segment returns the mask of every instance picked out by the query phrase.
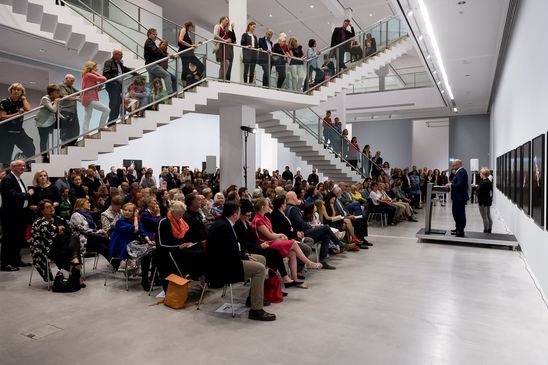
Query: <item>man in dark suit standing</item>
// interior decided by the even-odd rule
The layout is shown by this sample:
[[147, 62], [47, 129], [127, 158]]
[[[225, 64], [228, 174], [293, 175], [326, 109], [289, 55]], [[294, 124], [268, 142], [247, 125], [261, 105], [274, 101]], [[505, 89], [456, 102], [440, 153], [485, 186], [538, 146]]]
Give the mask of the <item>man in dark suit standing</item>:
[[0, 192], [2, 200], [1, 217], [3, 232], [3, 236], [0, 257], [1, 262], [0, 271], [18, 271], [20, 266], [29, 266], [32, 264], [22, 262], [20, 252], [20, 250], [25, 243], [25, 239], [26, 229], [30, 219], [29, 199], [34, 193], [33, 189], [26, 189], [20, 177], [24, 171], [26, 166], [24, 161], [20, 160], [15, 160], [10, 165], [11, 172], [6, 175], [0, 183]]
[[[341, 27], [336, 27], [333, 31], [331, 39], [331, 47], [334, 47], [346, 41], [355, 36], [355, 32], [353, 27], [349, 19], [345, 19]], [[350, 51], [351, 42], [349, 41], [343, 45], [334, 50], [335, 52], [335, 56], [338, 57], [339, 71], [346, 68], [344, 60], [345, 53]], [[347, 29], [350, 28], [350, 30]]]
[[469, 199], [468, 190], [468, 175], [466, 170], [462, 166], [462, 160], [457, 159], [453, 162], [452, 167], [455, 171], [455, 176], [451, 182], [445, 186], [451, 188], [452, 212], [455, 223], [456, 229], [450, 232], [458, 237], [464, 237], [464, 230], [466, 223], [465, 207]]
[[264, 37], [259, 38], [258, 43], [259, 49], [260, 49], [266, 52], [259, 52], [258, 62], [261, 66], [263, 70], [263, 86], [269, 87], [269, 82], [272, 64], [272, 61], [268, 62], [268, 59], [272, 52], [272, 47], [273, 45], [271, 39], [273, 35], [273, 31], [270, 29], [268, 29]]
[[227, 283], [242, 282], [251, 279], [249, 303], [251, 308], [249, 312], [249, 319], [264, 321], [274, 321], [276, 316], [263, 310], [264, 302], [264, 282], [267, 270], [265, 266], [266, 260], [264, 256], [248, 254], [238, 240], [233, 226], [240, 218], [240, 205], [233, 201], [227, 201], [223, 207], [223, 215], [217, 219], [208, 232], [206, 243], [206, 250], [208, 262], [208, 279], [212, 286], [221, 286]]
[[[109, 95], [109, 106], [110, 110], [109, 121], [110, 122], [118, 118], [121, 114], [123, 84], [123, 80], [121, 78], [104, 85]], [[124, 66], [122, 61], [123, 53], [119, 48], [112, 51], [112, 57], [105, 61], [103, 68], [103, 74], [108, 80], [133, 70], [133, 69]]]

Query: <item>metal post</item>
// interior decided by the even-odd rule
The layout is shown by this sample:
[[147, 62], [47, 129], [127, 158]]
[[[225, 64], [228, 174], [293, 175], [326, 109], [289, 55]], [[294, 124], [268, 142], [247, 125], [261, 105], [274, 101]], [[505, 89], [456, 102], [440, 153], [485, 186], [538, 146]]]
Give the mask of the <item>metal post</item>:
[[321, 137], [321, 127], [322, 119], [318, 117], [317, 119], [318, 121], [317, 127], [318, 133], [318, 143], [322, 144]]
[[104, 25], [104, 1], [101, 1], [101, 26], [100, 28], [103, 33]]
[[244, 163], [243, 167], [244, 179], [244, 186], [247, 187], [247, 147], [249, 131], [243, 131], [244, 135]]
[[432, 193], [433, 183], [429, 182], [430, 183], [427, 183], [426, 195], [427, 193], [426, 200], [426, 208], [425, 229], [425, 234], [430, 234], [431, 232], [432, 207], [432, 202], [431, 197]]
[[[271, 66], [272, 68], [271, 57], [272, 57], [271, 53], [267, 53], [267, 70], [268, 74], [267, 78], [268, 84], [268, 88], [272, 88], [271, 77]], [[265, 86], [264, 84], [263, 86]]]

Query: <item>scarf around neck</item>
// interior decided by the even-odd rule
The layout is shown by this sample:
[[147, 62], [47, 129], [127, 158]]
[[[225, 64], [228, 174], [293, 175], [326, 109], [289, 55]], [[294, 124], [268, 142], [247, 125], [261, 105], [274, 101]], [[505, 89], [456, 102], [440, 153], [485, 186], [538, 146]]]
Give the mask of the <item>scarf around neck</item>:
[[189, 226], [188, 225], [182, 218], [177, 220], [173, 215], [172, 211], [168, 212], [167, 217], [170, 223], [172, 231], [173, 236], [177, 239], [182, 239], [185, 235], [188, 230], [189, 230]]

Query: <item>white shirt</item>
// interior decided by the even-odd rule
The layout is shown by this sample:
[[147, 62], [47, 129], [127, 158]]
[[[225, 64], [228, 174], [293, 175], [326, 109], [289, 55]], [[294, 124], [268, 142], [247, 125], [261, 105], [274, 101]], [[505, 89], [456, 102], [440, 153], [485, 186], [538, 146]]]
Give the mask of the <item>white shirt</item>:
[[372, 190], [369, 195], [372, 200], [373, 204], [376, 206], [380, 205], [379, 200], [382, 199], [382, 193], [379, 191], [376, 192]]

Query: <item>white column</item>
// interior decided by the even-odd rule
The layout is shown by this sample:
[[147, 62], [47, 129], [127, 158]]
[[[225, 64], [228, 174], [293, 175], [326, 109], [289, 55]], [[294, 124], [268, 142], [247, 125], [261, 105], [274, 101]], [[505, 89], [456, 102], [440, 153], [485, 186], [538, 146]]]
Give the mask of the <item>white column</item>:
[[[240, 44], [241, 36], [245, 31], [248, 23], [247, 16], [247, 0], [229, 0], [229, 13], [228, 15], [231, 23], [234, 22], [235, 24], [234, 30], [237, 40], [236, 39], [237, 44]], [[231, 76], [231, 81], [243, 82], [242, 56], [241, 48], [234, 47], [234, 55]]]
[[[250, 126], [255, 127], [256, 123], [256, 113], [255, 108], [243, 105], [239, 106], [224, 107], [220, 108], [220, 160], [221, 180], [220, 182], [222, 191], [234, 183], [239, 187], [244, 185], [244, 140], [243, 131], [239, 128], [242, 126]], [[256, 136], [249, 133], [247, 145], [247, 186], [249, 191], [252, 191], [255, 187], [256, 155]]]

